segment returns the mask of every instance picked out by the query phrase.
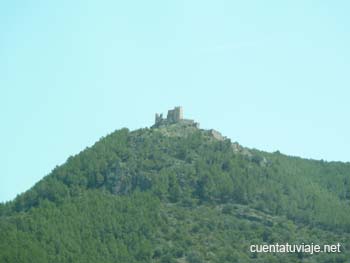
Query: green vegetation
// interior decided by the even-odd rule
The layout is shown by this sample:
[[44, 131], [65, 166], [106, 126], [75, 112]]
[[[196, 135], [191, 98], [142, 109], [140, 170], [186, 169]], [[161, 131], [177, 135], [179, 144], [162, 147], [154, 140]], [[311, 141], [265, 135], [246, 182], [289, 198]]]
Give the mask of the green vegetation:
[[[346, 262], [350, 257], [350, 252], [345, 250], [350, 246], [350, 164], [309, 160], [282, 155], [278, 152], [272, 154], [253, 150], [247, 155], [234, 151], [230, 140], [217, 141], [204, 131], [189, 127], [172, 125], [156, 129], [142, 129], [131, 132], [127, 129], [122, 129], [103, 138], [93, 146], [68, 159], [64, 165], [55, 168], [52, 172], [28, 191], [20, 195], [13, 201], [0, 205], [0, 262], [130, 262], [183, 263], [218, 262]], [[273, 244], [277, 242], [295, 244], [307, 243], [324, 244], [342, 243], [342, 253], [334, 254], [327, 253], [311, 255], [301, 253], [281, 254], [251, 254], [248, 247], [253, 244]]]

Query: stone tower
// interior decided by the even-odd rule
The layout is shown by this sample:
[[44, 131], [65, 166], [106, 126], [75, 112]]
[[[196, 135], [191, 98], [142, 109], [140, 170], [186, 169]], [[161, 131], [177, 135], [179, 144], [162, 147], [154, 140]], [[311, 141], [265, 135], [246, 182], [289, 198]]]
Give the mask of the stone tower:
[[167, 119], [168, 122], [170, 123], [174, 123], [178, 122], [183, 119], [183, 109], [180, 105], [179, 107], [176, 107], [172, 110], [168, 110]]

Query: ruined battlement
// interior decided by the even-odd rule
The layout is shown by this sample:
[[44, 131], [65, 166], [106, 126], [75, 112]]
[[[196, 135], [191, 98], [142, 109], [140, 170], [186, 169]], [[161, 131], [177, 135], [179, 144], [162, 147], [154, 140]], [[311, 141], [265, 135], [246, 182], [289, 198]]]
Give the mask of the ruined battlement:
[[194, 127], [199, 128], [199, 123], [197, 123], [193, 120], [189, 119], [184, 119], [183, 116], [183, 108], [180, 106], [179, 106], [172, 109], [168, 110], [166, 118], [163, 118], [163, 114], [160, 114], [156, 113], [155, 116], [155, 125], [154, 123], [153, 127], [158, 127], [162, 125], [167, 125], [179, 123], [187, 125], [196, 126]]

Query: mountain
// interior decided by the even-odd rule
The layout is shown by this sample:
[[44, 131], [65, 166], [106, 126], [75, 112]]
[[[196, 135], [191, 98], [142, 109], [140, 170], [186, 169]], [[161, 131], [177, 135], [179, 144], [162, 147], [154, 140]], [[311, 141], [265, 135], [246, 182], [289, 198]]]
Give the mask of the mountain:
[[[126, 128], [115, 131], [66, 161], [66, 163], [56, 168], [33, 187], [10, 202], [0, 204], [0, 262], [114, 262], [131, 263], [136, 262], [183, 263], [218, 262], [349, 262], [350, 252], [346, 250], [350, 244], [350, 163], [317, 161], [287, 156], [278, 152], [269, 153], [243, 147], [213, 130], [200, 129], [198, 123], [182, 119], [182, 109], [178, 109], [165, 119], [158, 115], [154, 127], [130, 131]], [[341, 244], [341, 253], [253, 253], [249, 251], [252, 244], [287, 244]]]

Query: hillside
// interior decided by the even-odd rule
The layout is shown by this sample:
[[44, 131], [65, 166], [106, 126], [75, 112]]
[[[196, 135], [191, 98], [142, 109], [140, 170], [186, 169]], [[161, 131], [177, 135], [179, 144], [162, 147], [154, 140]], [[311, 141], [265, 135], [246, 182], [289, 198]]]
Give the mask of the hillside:
[[[115, 131], [66, 161], [63, 165], [57, 167], [31, 189], [20, 195], [13, 201], [0, 205], [0, 262], [163, 262], [196, 263], [207, 262], [348, 262], [350, 253], [347, 249], [350, 244], [350, 163], [318, 161], [286, 156], [278, 152], [268, 153], [243, 147], [213, 131], [200, 129], [191, 122], [179, 123], [167, 123], [149, 128], [130, 131], [126, 128]], [[311, 255], [304, 253], [256, 254], [249, 251], [250, 244], [272, 244], [277, 242], [296, 244], [304, 243], [331, 244], [342, 243], [342, 253], [324, 253]]]

